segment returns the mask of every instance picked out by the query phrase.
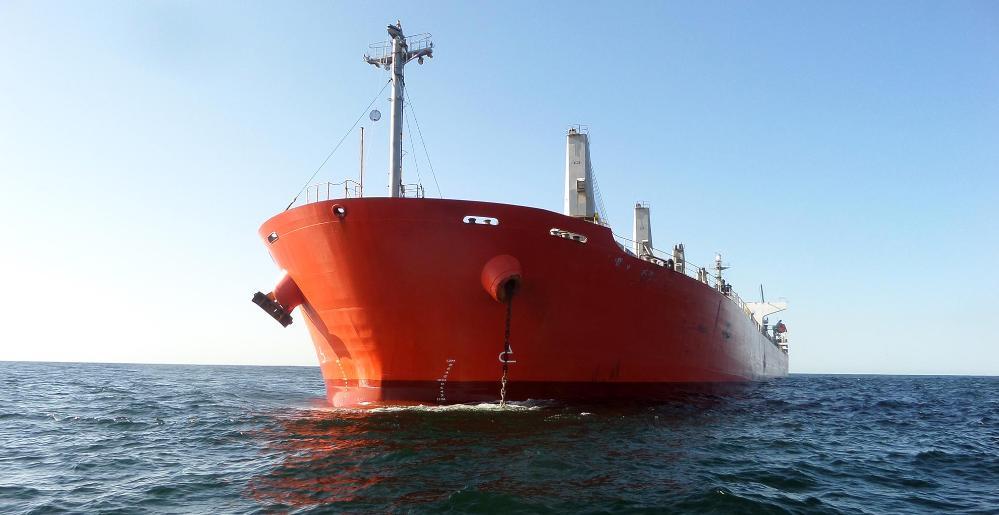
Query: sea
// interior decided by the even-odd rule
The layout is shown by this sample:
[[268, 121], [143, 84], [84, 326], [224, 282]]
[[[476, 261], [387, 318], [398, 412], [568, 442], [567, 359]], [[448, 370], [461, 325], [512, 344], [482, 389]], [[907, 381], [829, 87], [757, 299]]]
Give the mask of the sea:
[[449, 406], [383, 406], [336, 410], [326, 405], [320, 370], [308, 367], [254, 367], [0, 362], [0, 513], [858, 513], [999, 513], [999, 377], [794, 375], [721, 392], [684, 392], [661, 402], [570, 404], [541, 399], [501, 407], [498, 403]]

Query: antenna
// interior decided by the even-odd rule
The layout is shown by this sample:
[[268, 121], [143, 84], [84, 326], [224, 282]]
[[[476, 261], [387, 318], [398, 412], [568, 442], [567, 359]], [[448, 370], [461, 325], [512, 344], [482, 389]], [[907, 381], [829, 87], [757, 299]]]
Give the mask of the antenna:
[[[359, 188], [358, 196], [363, 197], [364, 176], [365, 158], [365, 128], [363, 125], [360, 129], [360, 169], [358, 190]], [[373, 122], [380, 121], [381, 115], [380, 110], [374, 109], [369, 112], [369, 119]]]
[[368, 64], [391, 71], [393, 87], [391, 98], [391, 126], [389, 152], [390, 197], [400, 197], [402, 190], [402, 145], [404, 93], [404, 65], [415, 59], [422, 65], [425, 57], [433, 58], [433, 45], [430, 34], [425, 33], [407, 37], [403, 33], [400, 21], [394, 25], [387, 25], [387, 31], [391, 40], [370, 45], [371, 54], [365, 54], [364, 59]]
[[724, 280], [722, 275], [722, 271], [730, 268], [729, 266], [725, 266], [722, 262], [722, 258], [720, 253], [716, 253], [715, 260], [715, 267], [716, 275], [715, 273], [716, 286], [719, 290], [724, 292], [726, 284]]
[[359, 155], [360, 159], [359, 182], [359, 196], [363, 197], [364, 168], [364, 129], [363, 125], [360, 129], [360, 148]]

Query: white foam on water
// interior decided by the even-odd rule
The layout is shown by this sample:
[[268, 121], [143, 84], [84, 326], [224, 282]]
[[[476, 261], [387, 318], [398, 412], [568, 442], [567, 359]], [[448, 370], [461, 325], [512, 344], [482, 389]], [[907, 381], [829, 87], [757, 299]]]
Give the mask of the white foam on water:
[[437, 413], [472, 412], [520, 412], [540, 410], [555, 405], [555, 400], [536, 400], [531, 399], [523, 401], [515, 401], [507, 402], [505, 406], [497, 402], [492, 402], [440, 405], [396, 405], [366, 402], [357, 407], [345, 408], [338, 408], [330, 406], [311, 405], [301, 408], [307, 411], [316, 411], [330, 413], [359, 414], [380, 413], [414, 412]]
[[473, 412], [526, 411], [540, 410], [542, 406], [535, 404], [531, 404], [529, 400], [522, 402], [509, 402], [504, 406], [497, 402], [470, 404], [430, 405], [421, 405], [409, 406], [405, 405], [391, 406], [380, 406], [361, 410], [366, 412], [375, 413], [408, 412], [410, 411], [423, 412]]

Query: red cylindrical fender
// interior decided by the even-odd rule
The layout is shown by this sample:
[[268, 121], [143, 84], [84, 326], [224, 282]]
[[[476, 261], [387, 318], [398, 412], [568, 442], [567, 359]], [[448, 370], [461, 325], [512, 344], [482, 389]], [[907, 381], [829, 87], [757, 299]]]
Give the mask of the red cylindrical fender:
[[286, 313], [290, 313], [296, 307], [300, 305], [304, 302], [304, 296], [299, 288], [289, 275], [286, 274], [278, 283], [275, 287], [272, 293], [273, 299], [281, 305]]
[[494, 256], [484, 266], [481, 273], [481, 283], [486, 292], [498, 302], [506, 302], [508, 294], [513, 294], [519, 289], [522, 278], [522, 271], [520, 263], [515, 257], [506, 254]]

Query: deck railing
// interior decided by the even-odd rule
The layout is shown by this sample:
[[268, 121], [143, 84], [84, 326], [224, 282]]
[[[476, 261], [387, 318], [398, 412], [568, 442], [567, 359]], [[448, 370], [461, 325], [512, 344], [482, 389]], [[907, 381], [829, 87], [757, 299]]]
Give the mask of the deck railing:
[[[646, 244], [646, 248], [653, 254], [646, 260], [660, 266], [666, 266], [666, 262], [673, 259], [672, 252], [667, 253]], [[689, 277], [699, 281], [698, 271], [703, 268], [693, 264], [690, 261], [684, 260], [684, 267], [683, 273]], [[634, 249], [635, 241], [617, 234], [613, 234], [614, 238], [620, 246], [630, 253], [634, 253]], [[705, 272], [709, 269], [704, 268], [707, 282], [701, 281], [706, 284], [717, 289], [718, 287], [714, 276]], [[739, 298], [740, 306], [745, 305]], [[731, 295], [738, 297], [733, 291]]]
[[[356, 181], [348, 179], [344, 181], [335, 183], [331, 182], [318, 183], [308, 186], [305, 191], [305, 195], [295, 205], [303, 205], [323, 201], [344, 198], [359, 198], [363, 196], [363, 192], [361, 184]], [[425, 189], [423, 185], [419, 183], [402, 184], [400, 191], [402, 197], [411, 198], [425, 198]]]
[[362, 196], [362, 192], [361, 185], [357, 182], [349, 179], [342, 182], [336, 183], [327, 182], [314, 184], [306, 188], [305, 204], [340, 198], [358, 198]]
[[425, 191], [423, 185], [419, 183], [414, 184], [402, 184], [401, 186], [400, 193], [402, 197], [413, 198], [425, 198]]
[[[717, 290], [722, 291], [714, 276], [708, 273], [709, 269], [691, 264], [688, 260], [684, 260], [683, 274]], [[673, 260], [672, 252], [668, 253], [647, 245], [646, 249], [651, 252], [651, 256], [641, 258], [649, 262], [668, 269], [668, 262]], [[762, 333], [763, 328], [755, 318], [752, 312], [738, 294], [729, 288], [727, 292], [723, 292], [724, 295], [738, 305], [753, 321]], [[620, 246], [633, 255], [634, 241], [613, 233], [614, 238]], [[699, 276], [703, 269], [703, 282]], [[675, 262], [672, 270], [677, 271]]]
[[[415, 53], [424, 50], [432, 49], [433, 45], [430, 33], [421, 33], [408, 36], [405, 36], [407, 50], [411, 53]], [[393, 40], [386, 40], [369, 45], [369, 50], [366, 55], [373, 60], [382, 60], [391, 59], [393, 47]]]

